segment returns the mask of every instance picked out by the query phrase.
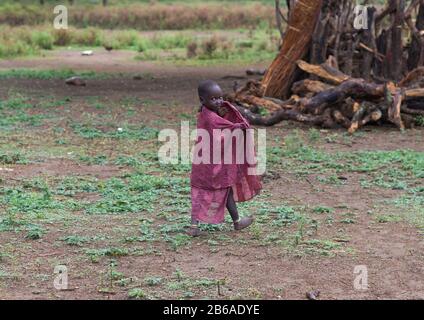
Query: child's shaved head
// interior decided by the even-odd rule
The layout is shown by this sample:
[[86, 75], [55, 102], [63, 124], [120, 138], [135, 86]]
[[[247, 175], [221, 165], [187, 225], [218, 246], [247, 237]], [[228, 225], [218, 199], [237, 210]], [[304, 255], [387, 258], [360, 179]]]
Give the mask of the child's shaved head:
[[205, 81], [201, 81], [198, 86], [198, 92], [199, 98], [201, 97], [206, 98], [209, 93], [212, 90], [217, 87], [219, 88], [219, 86], [215, 81], [211, 80], [203, 80]]
[[210, 80], [204, 80], [199, 83], [198, 89], [198, 93], [201, 104], [212, 111], [217, 112], [223, 103], [223, 94], [222, 90], [218, 84], [214, 81]]

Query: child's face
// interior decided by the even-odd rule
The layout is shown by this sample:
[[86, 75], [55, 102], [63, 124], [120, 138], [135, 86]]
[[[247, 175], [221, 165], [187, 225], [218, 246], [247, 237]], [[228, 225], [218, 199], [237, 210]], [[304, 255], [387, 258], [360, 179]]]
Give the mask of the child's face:
[[214, 85], [216, 86], [211, 86], [207, 91], [203, 97], [199, 97], [203, 105], [209, 109], [213, 111], [217, 112], [219, 107], [221, 107], [224, 101], [223, 98], [223, 93], [221, 89], [218, 85]]

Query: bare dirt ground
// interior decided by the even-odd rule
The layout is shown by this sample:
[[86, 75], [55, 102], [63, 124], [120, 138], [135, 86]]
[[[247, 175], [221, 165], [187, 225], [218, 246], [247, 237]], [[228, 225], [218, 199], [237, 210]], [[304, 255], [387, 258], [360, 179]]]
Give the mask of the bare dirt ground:
[[[361, 173], [344, 174], [348, 182], [342, 185], [322, 185], [318, 191], [314, 185], [289, 171], [281, 170], [264, 182], [264, 188], [269, 196], [265, 201], [275, 204], [283, 202], [293, 205], [325, 206], [335, 208], [347, 208], [355, 214], [355, 224], [341, 223], [339, 218], [344, 209], [336, 210], [334, 223], [330, 227], [318, 229], [318, 237], [334, 239], [342, 234], [344, 244], [352, 253], [337, 253], [333, 256], [289, 254], [277, 245], [262, 245], [255, 229], [235, 233], [228, 228], [203, 238], [193, 240], [189, 246], [172, 251], [163, 242], [140, 244], [138, 249], [153, 253], [118, 257], [120, 272], [130, 277], [154, 276], [173, 280], [175, 270], [180, 270], [189, 280], [203, 277], [225, 280], [219, 289], [214, 285], [197, 290], [193, 298], [201, 297], [223, 299], [246, 298], [271, 299], [305, 299], [305, 292], [315, 289], [321, 290], [320, 299], [424, 299], [424, 235], [415, 225], [402, 221], [378, 223], [373, 215], [368, 214], [381, 200], [399, 197], [403, 191], [375, 187], [365, 190], [360, 187]], [[221, 78], [228, 75], [243, 76], [246, 66], [178, 67], [131, 60], [132, 54], [128, 52], [99, 52], [91, 57], [80, 57], [77, 52], [57, 52], [53, 57], [8, 61], [0, 61], [0, 68], [65, 68], [113, 72], [149, 73], [150, 77], [135, 81], [130, 77], [88, 80], [88, 86], [79, 88], [66, 86], [62, 80], [28, 80], [22, 79], [0, 80], [0, 97], [5, 98], [11, 91], [19, 91], [31, 96], [53, 95], [57, 97], [70, 97], [75, 104], [72, 114], [76, 119], [85, 112], [101, 115], [105, 111], [81, 106], [79, 102], [90, 96], [102, 97], [114, 104], [128, 96], [154, 102], [139, 106], [132, 120], [165, 127], [178, 127], [181, 114], [193, 115], [197, 106], [196, 87], [199, 80], [209, 78], [216, 80], [227, 90], [231, 90], [234, 80]], [[6, 231], [0, 233], [0, 244], [13, 258], [3, 257], [0, 262], [13, 276], [0, 277], [0, 299], [127, 299], [129, 287], [116, 287], [111, 291], [101, 291], [103, 275], [108, 273], [108, 260], [92, 264], [82, 257], [79, 249], [57, 241], [65, 234], [62, 222], [54, 221], [49, 226], [49, 232], [39, 240], [28, 240], [20, 233]], [[371, 129], [345, 143], [330, 143], [324, 138], [343, 134], [341, 130], [320, 132], [323, 138], [317, 145], [328, 153], [341, 151], [409, 149], [424, 152], [424, 131], [421, 127], [401, 134], [391, 127]], [[82, 165], [65, 159], [47, 158], [41, 163], [7, 166], [14, 171], [0, 171], [0, 181], [12, 181], [40, 176], [83, 175], [105, 179], [133, 170], [122, 166]], [[74, 233], [111, 235], [124, 232], [135, 234], [138, 229], [138, 214], [92, 216], [76, 213], [79, 222], [71, 227]], [[60, 262], [69, 266], [70, 291], [59, 291], [53, 288], [53, 266]], [[296, 129], [306, 134], [310, 129], [299, 124], [289, 122], [267, 129], [268, 140], [285, 137]], [[368, 290], [354, 289], [354, 268], [359, 265], [366, 265], [368, 273]], [[168, 290], [158, 288], [153, 295], [159, 298], [180, 298]], [[39, 137], [34, 136], [28, 148], [35, 148]], [[113, 153], [107, 146], [98, 145], [94, 147]], [[266, 227], [259, 237], [268, 236]], [[231, 238], [221, 243], [219, 239], [226, 236]], [[114, 118], [117, 122], [121, 114], [117, 113]]]

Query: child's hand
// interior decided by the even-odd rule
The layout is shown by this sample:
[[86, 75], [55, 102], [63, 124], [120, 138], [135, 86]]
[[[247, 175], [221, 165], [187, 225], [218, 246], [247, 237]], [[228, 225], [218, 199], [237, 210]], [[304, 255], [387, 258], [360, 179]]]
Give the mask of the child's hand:
[[218, 115], [222, 117], [226, 115], [224, 114], [227, 114], [228, 110], [225, 106], [220, 106], [222, 107], [218, 107], [217, 114], [218, 112]]

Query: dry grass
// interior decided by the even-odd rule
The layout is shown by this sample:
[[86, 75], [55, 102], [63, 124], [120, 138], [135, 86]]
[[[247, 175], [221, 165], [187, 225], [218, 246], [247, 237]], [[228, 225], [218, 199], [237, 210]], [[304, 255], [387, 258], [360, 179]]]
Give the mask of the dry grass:
[[[131, 4], [133, 5], [106, 7], [77, 5], [72, 7], [72, 12], [69, 16], [69, 24], [74, 27], [85, 27], [92, 26], [109, 29], [128, 29], [133, 28], [137, 30], [171, 30], [194, 29], [208, 29], [212, 28], [223, 29], [256, 26], [260, 24], [274, 23], [273, 6], [261, 4], [246, 5], [242, 4], [203, 4], [197, 5], [175, 4]], [[52, 10], [38, 6], [25, 6], [16, 4], [0, 6], [0, 24], [7, 24], [12, 26], [29, 25], [38, 25], [46, 23], [52, 24]]]

